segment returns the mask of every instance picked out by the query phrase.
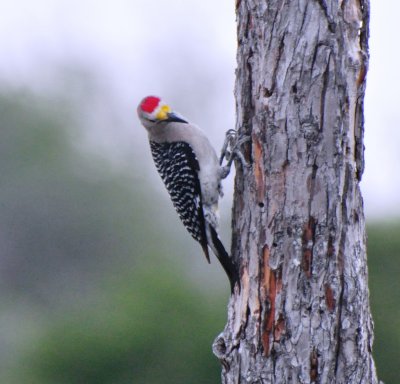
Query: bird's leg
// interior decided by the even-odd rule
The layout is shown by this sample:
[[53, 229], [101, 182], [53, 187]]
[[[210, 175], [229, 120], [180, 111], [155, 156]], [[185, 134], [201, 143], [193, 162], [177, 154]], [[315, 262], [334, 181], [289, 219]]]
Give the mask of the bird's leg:
[[[231, 165], [235, 158], [239, 160], [243, 167], [249, 167], [249, 165], [245, 159], [241, 150], [241, 145], [250, 140], [249, 136], [238, 137], [237, 131], [231, 129], [226, 132], [225, 140], [221, 152], [220, 160], [221, 170], [221, 178], [223, 179], [227, 177], [230, 172]], [[225, 158], [227, 162], [225, 166], [221, 166]]]
[[224, 158], [230, 158], [231, 154], [228, 148], [232, 148], [233, 145], [237, 135], [235, 130], [233, 129], [229, 129], [226, 133], [226, 134], [223, 146], [221, 150], [220, 163], [220, 165], [222, 165]]

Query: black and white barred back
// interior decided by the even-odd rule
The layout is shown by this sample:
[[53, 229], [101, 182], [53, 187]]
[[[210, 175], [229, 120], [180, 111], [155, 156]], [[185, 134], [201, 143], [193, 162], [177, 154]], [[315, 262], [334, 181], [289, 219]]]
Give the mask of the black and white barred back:
[[184, 142], [160, 143], [150, 141], [151, 152], [157, 169], [168, 191], [174, 206], [178, 214], [184, 225], [194, 239], [198, 241], [203, 247], [207, 247], [207, 242], [203, 210], [201, 198], [201, 189], [200, 182], [198, 177], [199, 165], [198, 161], [190, 145]]

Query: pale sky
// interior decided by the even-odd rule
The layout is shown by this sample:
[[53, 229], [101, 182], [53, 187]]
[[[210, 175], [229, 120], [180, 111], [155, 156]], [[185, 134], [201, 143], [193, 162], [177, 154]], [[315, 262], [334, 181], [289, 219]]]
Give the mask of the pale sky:
[[[54, 67], [61, 68], [65, 63], [82, 65], [102, 80], [116, 100], [114, 105], [120, 105], [121, 120], [137, 125], [135, 114], [136, 105], [141, 97], [150, 93], [156, 93], [174, 99], [175, 95], [184, 94], [188, 96], [179, 110], [183, 113], [188, 107], [192, 119], [212, 136], [214, 131], [226, 130], [234, 126], [234, 104], [233, 93], [236, 46], [234, 0], [206, 0], [198, 1], [176, 0], [108, 0], [99, 2], [94, 0], [18, 0], [8, 1], [0, 0], [0, 79], [11, 85], [25, 86], [37, 90], [46, 90], [58, 81]], [[366, 168], [362, 183], [367, 218], [400, 217], [400, 134], [399, 79], [400, 55], [397, 40], [399, 25], [397, 18], [400, 8], [395, 0], [385, 0], [372, 3], [370, 51], [371, 55], [367, 92], [365, 116]], [[214, 95], [209, 101], [204, 100], [204, 92]], [[224, 137], [218, 137], [218, 145]]]

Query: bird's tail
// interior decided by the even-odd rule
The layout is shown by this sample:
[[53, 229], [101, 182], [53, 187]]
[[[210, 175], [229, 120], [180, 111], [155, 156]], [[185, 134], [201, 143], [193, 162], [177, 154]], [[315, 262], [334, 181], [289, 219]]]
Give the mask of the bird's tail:
[[206, 222], [206, 229], [208, 244], [219, 261], [226, 273], [230, 281], [231, 293], [233, 293], [236, 282], [240, 288], [240, 283], [238, 269], [232, 258], [230, 257], [220, 239], [216, 231], [212, 225]]

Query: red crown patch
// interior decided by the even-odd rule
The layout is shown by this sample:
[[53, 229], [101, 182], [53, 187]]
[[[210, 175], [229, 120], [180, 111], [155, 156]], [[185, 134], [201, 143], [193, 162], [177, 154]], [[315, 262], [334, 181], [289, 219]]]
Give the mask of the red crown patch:
[[158, 105], [161, 99], [155, 96], [147, 96], [142, 102], [140, 106], [141, 110], [147, 112], [147, 113], [151, 113], [155, 110]]

